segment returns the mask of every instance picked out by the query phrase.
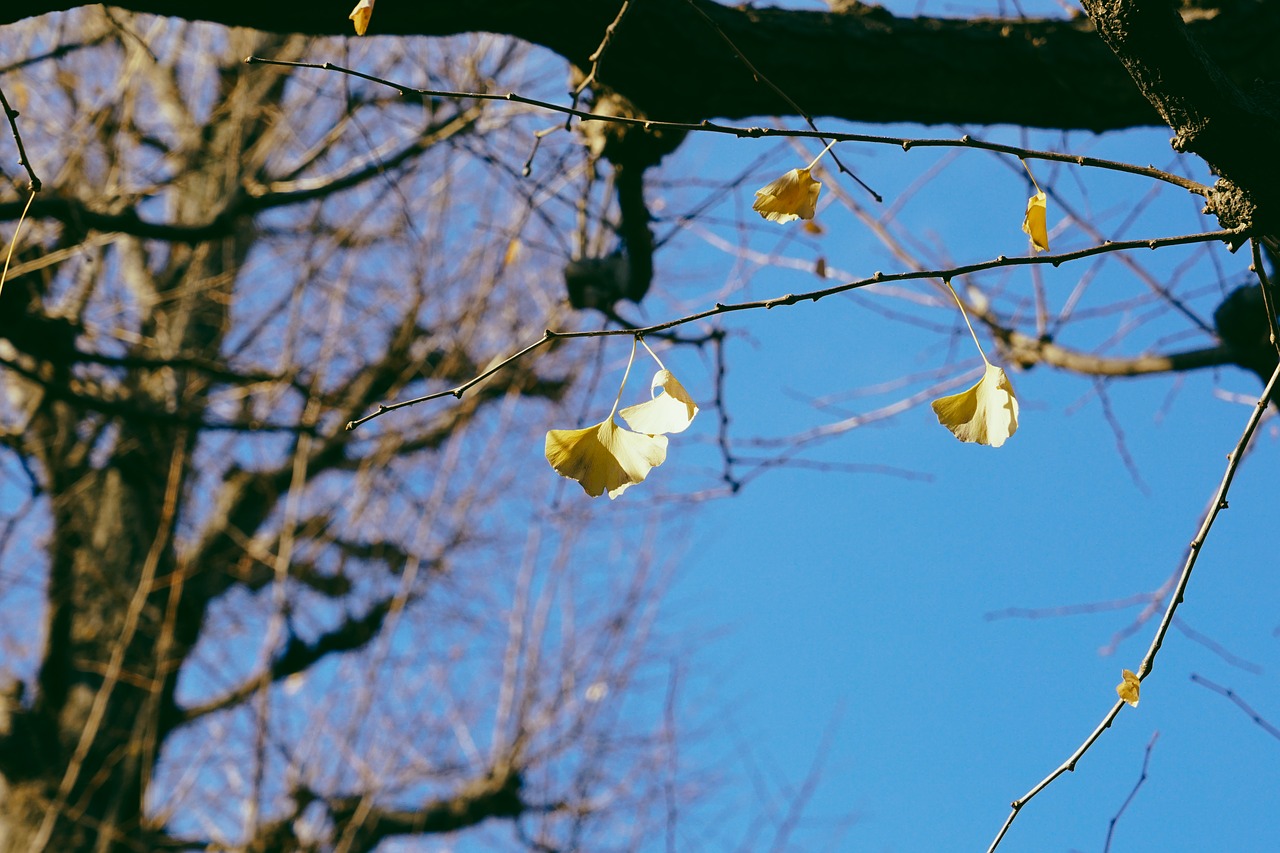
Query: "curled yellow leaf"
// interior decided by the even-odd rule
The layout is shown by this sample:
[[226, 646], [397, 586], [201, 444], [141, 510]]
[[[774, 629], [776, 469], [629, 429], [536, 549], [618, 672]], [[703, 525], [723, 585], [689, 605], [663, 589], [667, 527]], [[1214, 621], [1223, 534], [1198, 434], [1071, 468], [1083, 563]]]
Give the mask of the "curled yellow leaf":
[[767, 220], [784, 223], [798, 219], [812, 220], [816, 213], [816, 204], [822, 184], [811, 177], [810, 168], [792, 170], [757, 191], [753, 209]]
[[349, 19], [353, 21], [356, 34], [362, 36], [366, 33], [374, 6], [375, 0], [361, 0], [349, 15]]
[[613, 500], [629, 487], [644, 480], [651, 469], [665, 462], [667, 441], [664, 435], [647, 435], [622, 429], [610, 418], [597, 425], [575, 430], [549, 430], [546, 436], [544, 453], [549, 463], [561, 476], [578, 481], [589, 496], [596, 497], [606, 492]]
[[1022, 228], [1030, 237], [1035, 251], [1048, 251], [1047, 220], [1047, 195], [1042, 191], [1038, 191], [1029, 198]]
[[981, 381], [965, 391], [933, 401], [932, 407], [940, 422], [962, 441], [998, 447], [1017, 431], [1019, 407], [1011, 384], [1003, 369], [988, 363]]
[[1122, 672], [1122, 681], [1116, 688], [1116, 692], [1120, 698], [1131, 706], [1135, 707], [1139, 704], [1140, 681], [1136, 674], [1125, 668]]
[[651, 383], [652, 400], [622, 409], [619, 414], [631, 429], [639, 433], [654, 435], [678, 433], [688, 428], [699, 409], [688, 393], [672, 373], [664, 368], [656, 373]]

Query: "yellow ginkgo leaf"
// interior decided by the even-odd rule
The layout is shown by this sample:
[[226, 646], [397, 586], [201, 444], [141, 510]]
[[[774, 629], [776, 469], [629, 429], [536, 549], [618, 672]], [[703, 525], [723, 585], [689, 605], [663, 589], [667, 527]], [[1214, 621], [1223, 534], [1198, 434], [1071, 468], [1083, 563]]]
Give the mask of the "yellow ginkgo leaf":
[[651, 383], [652, 400], [622, 409], [619, 414], [632, 430], [642, 434], [655, 435], [678, 433], [688, 428], [699, 409], [697, 405], [674, 375], [664, 368], [656, 373]]
[[933, 401], [932, 407], [940, 422], [961, 440], [999, 447], [1017, 430], [1019, 406], [1011, 384], [1003, 369], [988, 363], [982, 379], [968, 390]]
[[1131, 706], [1136, 707], [1139, 703], [1140, 681], [1135, 673], [1127, 669], [1122, 671], [1122, 681], [1116, 688], [1116, 692], [1120, 698]]
[[784, 223], [798, 219], [810, 220], [814, 217], [821, 183], [811, 177], [810, 168], [794, 169], [757, 191], [753, 209], [767, 220]]
[[1030, 236], [1033, 247], [1036, 251], [1048, 251], [1047, 218], [1047, 195], [1042, 191], [1038, 191], [1028, 199], [1022, 230]]
[[366, 33], [374, 6], [375, 0], [361, 0], [349, 15], [349, 19], [354, 22], [355, 31], [358, 36], [362, 36]]
[[644, 480], [651, 469], [661, 464], [666, 458], [667, 438], [661, 435], [653, 436], [620, 429], [611, 417], [599, 424], [576, 430], [550, 430], [546, 435], [545, 456], [553, 468], [562, 476], [578, 481], [589, 496], [596, 497], [606, 492], [612, 500], [630, 486]]

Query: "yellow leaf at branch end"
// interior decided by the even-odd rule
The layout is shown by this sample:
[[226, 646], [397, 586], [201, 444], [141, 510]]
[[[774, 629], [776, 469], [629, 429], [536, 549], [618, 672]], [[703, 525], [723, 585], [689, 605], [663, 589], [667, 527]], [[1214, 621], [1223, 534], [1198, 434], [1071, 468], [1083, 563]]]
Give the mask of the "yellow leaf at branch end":
[[1022, 230], [1030, 236], [1034, 251], [1049, 251], [1047, 228], [1047, 195], [1042, 191], [1038, 191], [1028, 199]]
[[966, 391], [933, 401], [932, 407], [940, 422], [962, 441], [998, 447], [1017, 431], [1019, 407], [1011, 384], [1003, 369], [987, 363], [985, 372], [981, 380]]
[[822, 184], [811, 177], [810, 168], [791, 170], [776, 180], [757, 191], [753, 209], [767, 220], [784, 223], [798, 219], [812, 220], [816, 213], [816, 204]]
[[1116, 692], [1120, 698], [1131, 706], [1137, 707], [1139, 702], [1140, 681], [1135, 673], [1127, 669], [1122, 671], [1122, 681], [1116, 688]]
[[619, 414], [632, 430], [646, 435], [659, 435], [683, 432], [690, 425], [699, 408], [678, 380], [667, 369], [661, 369], [655, 375], [651, 383], [652, 400], [622, 409]]
[[349, 15], [349, 19], [353, 21], [356, 34], [361, 37], [366, 33], [371, 17], [375, 0], [361, 0]]
[[666, 457], [667, 439], [664, 435], [648, 435], [621, 429], [611, 418], [599, 424], [576, 430], [549, 430], [546, 436], [545, 456], [553, 468], [562, 476], [578, 481], [590, 497], [597, 497], [606, 492], [613, 500], [629, 487], [644, 480], [651, 469], [662, 464]]

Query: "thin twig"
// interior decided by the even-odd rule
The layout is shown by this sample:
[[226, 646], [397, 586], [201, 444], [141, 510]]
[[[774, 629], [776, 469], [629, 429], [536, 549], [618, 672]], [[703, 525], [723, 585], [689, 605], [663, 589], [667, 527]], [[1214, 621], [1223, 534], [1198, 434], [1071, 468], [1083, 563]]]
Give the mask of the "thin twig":
[[350, 430], [391, 411], [448, 396], [459, 398], [474, 385], [552, 340], [618, 336], [646, 336], [725, 313], [795, 305], [801, 302], [816, 302], [826, 297], [872, 285], [899, 281], [929, 279], [948, 279], [991, 269], [1014, 266], [1048, 264], [1055, 266], [1069, 261], [1115, 251], [1138, 249], [1155, 249], [1165, 246], [1229, 240], [1245, 233], [1240, 230], [1224, 230], [1171, 237], [1124, 241], [1109, 241], [1097, 246], [1054, 255], [1023, 256], [1012, 258], [1001, 255], [994, 259], [947, 269], [906, 271], [887, 275], [877, 271], [872, 276], [818, 290], [741, 303], [717, 303], [711, 308], [682, 317], [642, 327], [562, 332], [546, 330], [541, 338], [512, 355], [500, 361], [472, 379], [452, 388], [404, 401], [381, 405], [374, 412], [348, 423], [346, 428]]
[[[1182, 601], [1193, 569], [1210, 530], [1219, 513], [1228, 506], [1227, 495], [1245, 450], [1269, 404], [1272, 394], [1280, 380], [1280, 364], [1278, 364], [1256, 404], [1234, 449], [1228, 456], [1227, 467], [1199, 529], [1188, 550], [1188, 554], [1179, 578], [1151, 644], [1136, 673], [1139, 680], [1144, 680], [1152, 670], [1155, 658], [1171, 625], [1177, 609]], [[996, 849], [1020, 811], [1026, 804], [1062, 774], [1074, 770], [1077, 762], [1111, 724], [1126, 703], [1121, 699], [1109, 710], [1100, 723], [1066, 761], [1020, 798], [1011, 803], [1011, 811], [988, 849], [988, 853]]]
[[1108, 829], [1103, 853], [1109, 853], [1114, 832], [1116, 825], [1136, 795], [1138, 791], [1148, 777], [1148, 770], [1151, 754], [1155, 743], [1160, 733], [1155, 731], [1145, 749], [1140, 776], [1115, 815], [1111, 818]]
[[25, 169], [29, 177], [29, 183], [28, 187], [32, 193], [38, 193], [42, 187], [42, 183], [32, 168], [21, 137], [16, 120], [20, 113], [11, 107], [5, 96], [2, 88], [0, 88], [0, 104], [10, 125], [19, 153], [19, 162]]
[[1268, 721], [1236, 694], [1234, 690], [1221, 686], [1193, 672], [1190, 677], [1191, 681], [1229, 699], [1250, 717], [1252, 721], [1273, 737], [1280, 739], [1280, 729]]
[[539, 340], [492, 366], [475, 377], [451, 389], [413, 399], [380, 406], [375, 412], [347, 423], [346, 430], [353, 430], [368, 421], [388, 412], [446, 396], [461, 397], [465, 391], [512, 363], [556, 338], [566, 336], [547, 330]]
[[[741, 50], [715, 22], [705, 10], [692, 0], [686, 0], [687, 4], [704, 19], [730, 48], [736, 57], [751, 73], [756, 81], [763, 83], [783, 100], [796, 113], [801, 116], [813, 131], [819, 131], [810, 114], [796, 103], [791, 97], [754, 66]], [[863, 181], [840, 161], [836, 154], [832, 151], [832, 159], [836, 164], [840, 172], [848, 175], [874, 198], [877, 203], [883, 203], [883, 197]], [[822, 142], [826, 145], [826, 139], [822, 138]]]
[[1280, 333], [1277, 329], [1275, 306], [1272, 299], [1273, 295], [1270, 282], [1266, 272], [1261, 253], [1260, 241], [1256, 238], [1251, 240], [1253, 268], [1259, 279], [1263, 302], [1266, 311], [1270, 342], [1280, 356]]
[[951, 147], [990, 151], [1028, 159], [1070, 163], [1078, 166], [1110, 170], [1147, 177], [1175, 185], [1198, 195], [1207, 196], [1208, 187], [1190, 179], [1149, 166], [1143, 166], [1067, 153], [1030, 149], [979, 140], [967, 134], [957, 139], [912, 138], [772, 127], [724, 125], [708, 121], [696, 122], [676, 122], [594, 113], [512, 93], [504, 94], [418, 89], [331, 63], [298, 62], [250, 56], [244, 60], [249, 64], [262, 64], [332, 71], [353, 76], [394, 89], [403, 95], [440, 98], [506, 101], [573, 116], [585, 121], [600, 121], [639, 126], [649, 129], [665, 129], [726, 134], [744, 138], [804, 138], [896, 146], [906, 151], [913, 148], [934, 147]]
[[[606, 27], [604, 35], [599, 46], [588, 58], [592, 64], [589, 72], [583, 79], [570, 93], [572, 97], [571, 107], [576, 109], [578, 105], [581, 95], [586, 88], [597, 82], [601, 60], [617, 29], [630, 9], [630, 0], [623, 0], [618, 13], [613, 21]], [[569, 115], [563, 128], [568, 130], [573, 116]]]

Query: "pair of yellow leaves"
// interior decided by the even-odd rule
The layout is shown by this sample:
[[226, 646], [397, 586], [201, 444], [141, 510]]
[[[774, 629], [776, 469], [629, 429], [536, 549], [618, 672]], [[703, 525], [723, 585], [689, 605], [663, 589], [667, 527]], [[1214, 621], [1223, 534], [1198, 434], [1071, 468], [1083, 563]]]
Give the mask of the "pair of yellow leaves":
[[547, 431], [544, 451], [547, 461], [561, 476], [578, 481], [589, 496], [595, 497], [605, 493], [614, 500], [632, 485], [644, 481], [651, 470], [665, 462], [669, 434], [681, 433], [688, 428], [699, 408], [678, 380], [659, 362], [660, 366], [651, 383], [651, 397], [649, 401], [622, 409], [618, 414], [631, 429], [620, 428], [613, 419], [613, 412], [601, 423], [581, 429]]

